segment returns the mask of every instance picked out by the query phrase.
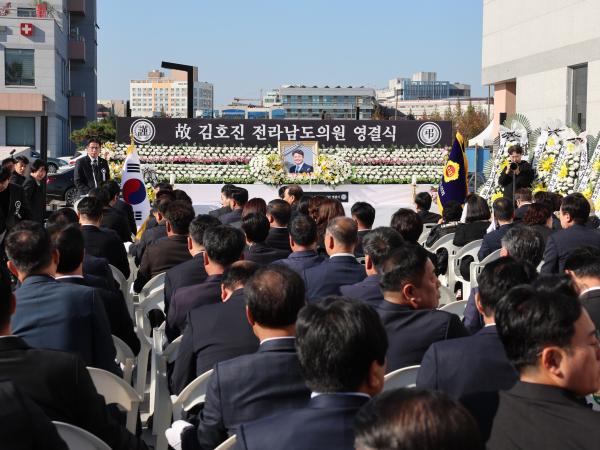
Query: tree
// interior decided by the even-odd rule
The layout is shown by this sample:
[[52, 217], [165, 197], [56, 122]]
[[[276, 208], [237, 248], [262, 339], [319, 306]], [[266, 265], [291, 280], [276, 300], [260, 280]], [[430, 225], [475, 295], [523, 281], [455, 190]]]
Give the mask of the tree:
[[409, 112], [406, 118], [408, 120], [415, 120], [415, 117], [412, 111], [412, 108], [409, 108]]
[[442, 117], [437, 108], [437, 105], [435, 105], [432, 113], [429, 118], [433, 121], [441, 121], [442, 119]]
[[114, 116], [110, 115], [100, 120], [88, 122], [88, 124], [83, 128], [76, 130], [71, 133], [70, 138], [78, 147], [83, 147], [88, 140], [93, 137], [101, 139], [103, 141], [114, 141], [116, 138], [116, 125]]

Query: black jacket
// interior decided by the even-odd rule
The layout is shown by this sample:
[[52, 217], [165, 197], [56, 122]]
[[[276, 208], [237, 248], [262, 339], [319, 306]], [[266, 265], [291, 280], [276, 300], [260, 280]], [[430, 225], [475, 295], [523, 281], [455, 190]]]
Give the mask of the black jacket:
[[86, 195], [93, 188], [101, 186], [103, 182], [110, 180], [110, 171], [108, 163], [105, 159], [98, 157], [98, 169], [97, 174], [93, 173], [91, 158], [87, 156], [82, 157], [77, 160], [74, 171], [74, 184], [81, 196]]
[[173, 294], [180, 288], [202, 283], [208, 276], [204, 268], [203, 252], [197, 254], [191, 259], [185, 261], [167, 270], [165, 274], [165, 283], [164, 287], [165, 301], [165, 306], [164, 313], [167, 314]]
[[264, 243], [252, 243], [244, 252], [244, 259], [250, 261], [254, 262], [260, 265], [266, 265], [287, 257], [290, 254], [287, 251], [273, 248]]
[[275, 228], [271, 227], [269, 233], [265, 241], [265, 244], [272, 248], [282, 250], [288, 253], [284, 256], [286, 257], [292, 252], [289, 241], [289, 233], [287, 228]]
[[15, 184], [9, 183], [6, 189], [8, 190], [8, 208], [6, 213], [0, 206], [0, 233], [11, 230], [14, 225], [22, 220], [31, 220], [31, 211], [24, 191], [22, 187]]
[[135, 220], [134, 215], [133, 209], [131, 205], [120, 199], [118, 199], [113, 208], [122, 213], [125, 217], [129, 225], [130, 233], [135, 235], [137, 232], [137, 225]]
[[40, 223], [43, 223], [45, 217], [46, 205], [43, 189], [43, 186], [36, 181], [33, 177], [29, 176], [22, 185], [31, 213], [31, 219]]
[[[520, 171], [518, 175], [515, 175], [515, 190], [522, 188], [530, 188], [534, 178], [534, 173], [530, 164], [526, 161], [522, 161], [518, 163]], [[513, 175], [506, 174], [506, 170], [503, 170], [498, 180], [499, 185], [504, 187], [504, 197], [511, 199], [513, 198]]]
[[84, 243], [86, 252], [94, 256], [104, 258], [112, 265], [121, 271], [125, 278], [129, 278], [130, 272], [129, 263], [123, 243], [117, 234], [112, 230], [103, 228], [99, 228], [93, 225], [82, 225], [81, 229], [84, 239]]
[[119, 236], [122, 242], [132, 242], [131, 231], [129, 225], [125, 216], [121, 212], [117, 210], [113, 207], [108, 207], [103, 209], [103, 213], [101, 227], [111, 229], [116, 232]]

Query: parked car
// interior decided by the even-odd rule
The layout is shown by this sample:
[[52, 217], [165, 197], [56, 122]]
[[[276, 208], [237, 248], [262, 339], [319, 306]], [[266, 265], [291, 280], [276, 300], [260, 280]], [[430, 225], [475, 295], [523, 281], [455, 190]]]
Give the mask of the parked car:
[[66, 163], [71, 166], [73, 166], [76, 164], [77, 160], [87, 155], [87, 154], [86, 150], [79, 150], [72, 156], [66, 156], [59, 158], [62, 160]]
[[78, 194], [77, 190], [74, 184], [74, 167], [68, 167], [56, 173], [49, 174], [46, 179], [46, 190], [47, 194], [46, 201], [56, 200], [65, 202], [67, 206], [72, 206], [75, 202], [77, 200]]
[[[68, 166], [67, 162], [59, 158], [48, 157], [47, 159], [48, 169], [48, 173], [57, 173], [60, 168]], [[40, 153], [36, 151], [31, 151], [31, 157], [33, 160], [38, 159], [41, 157]]]

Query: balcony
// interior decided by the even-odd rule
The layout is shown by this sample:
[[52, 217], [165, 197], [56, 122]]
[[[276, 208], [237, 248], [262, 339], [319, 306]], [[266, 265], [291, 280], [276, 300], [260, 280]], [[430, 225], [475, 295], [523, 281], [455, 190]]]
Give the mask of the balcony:
[[86, 102], [85, 93], [71, 92], [69, 94], [69, 115], [72, 117], [86, 117]]
[[69, 13], [77, 15], [84, 16], [86, 15], [86, 0], [68, 0], [68, 11]]
[[85, 62], [86, 58], [86, 51], [85, 40], [81, 35], [71, 33], [69, 38], [68, 49], [69, 60], [76, 61]]

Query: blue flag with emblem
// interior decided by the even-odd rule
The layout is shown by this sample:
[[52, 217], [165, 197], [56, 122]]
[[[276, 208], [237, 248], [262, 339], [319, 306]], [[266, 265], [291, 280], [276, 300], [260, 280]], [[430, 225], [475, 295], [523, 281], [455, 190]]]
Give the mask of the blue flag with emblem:
[[463, 136], [457, 131], [448, 159], [444, 168], [441, 180], [438, 189], [438, 205], [441, 212], [448, 201], [456, 201], [462, 204], [464, 203], [468, 192], [467, 182], [468, 164], [464, 146], [465, 144]]

